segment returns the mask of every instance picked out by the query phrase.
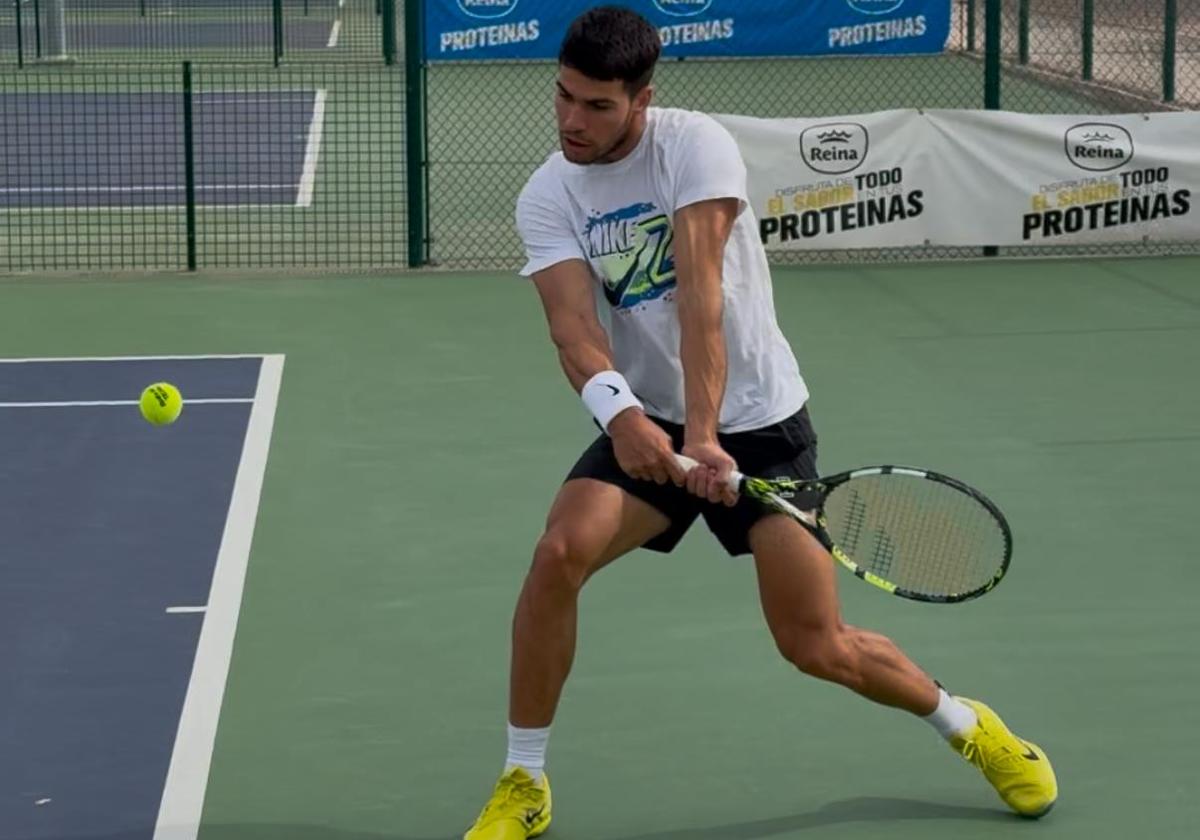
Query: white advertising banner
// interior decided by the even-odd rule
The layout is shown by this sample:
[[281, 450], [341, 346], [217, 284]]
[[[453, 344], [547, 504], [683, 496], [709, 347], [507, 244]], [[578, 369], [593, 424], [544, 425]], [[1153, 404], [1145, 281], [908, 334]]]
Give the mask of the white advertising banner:
[[921, 244], [936, 232], [936, 220], [930, 218], [928, 203], [934, 170], [926, 143], [927, 127], [915, 111], [899, 110], [824, 119], [763, 119], [721, 115], [715, 116], [737, 140], [748, 169], [750, 201], [759, 220], [763, 242], [769, 248], [861, 248]]
[[1192, 199], [1200, 185], [1200, 112], [1107, 116], [1035, 115], [993, 111], [937, 110], [899, 110], [832, 118], [771, 120], [722, 115], [717, 117], [737, 139], [749, 171], [749, 193], [764, 243], [770, 248], [867, 248], [914, 245], [980, 246], [1045, 245], [1200, 239], [1200, 215]]

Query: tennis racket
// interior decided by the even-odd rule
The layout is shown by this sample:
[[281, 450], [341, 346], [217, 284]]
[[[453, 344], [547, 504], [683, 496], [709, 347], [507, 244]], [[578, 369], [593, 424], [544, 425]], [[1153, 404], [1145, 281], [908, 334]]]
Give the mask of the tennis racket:
[[[1011, 531], [999, 508], [979, 491], [957, 480], [931, 471], [899, 466], [873, 466], [810, 481], [753, 478], [734, 471], [729, 480], [734, 490], [802, 523], [842, 565], [859, 578], [899, 597], [931, 603], [956, 603], [976, 598], [992, 590], [1007, 573], [1012, 553]], [[798, 494], [814, 495], [818, 498], [813, 511], [802, 511], [787, 500]], [[678, 464], [687, 471], [698, 465], [694, 460], [677, 454]]]

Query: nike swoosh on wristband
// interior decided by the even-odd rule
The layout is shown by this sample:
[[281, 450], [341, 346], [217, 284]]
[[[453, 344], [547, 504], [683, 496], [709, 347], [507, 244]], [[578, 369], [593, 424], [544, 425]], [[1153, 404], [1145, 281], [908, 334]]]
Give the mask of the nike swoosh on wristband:
[[612, 395], [615, 396], [619, 395], [621, 393], [620, 389], [610, 384], [604, 383], [603, 384], [612, 391]]

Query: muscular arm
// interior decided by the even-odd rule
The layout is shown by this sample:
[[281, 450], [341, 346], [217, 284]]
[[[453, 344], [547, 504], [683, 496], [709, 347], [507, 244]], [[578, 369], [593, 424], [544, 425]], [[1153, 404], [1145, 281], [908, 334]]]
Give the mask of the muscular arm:
[[[585, 263], [580, 260], [566, 260], [534, 274], [533, 279], [544, 306], [552, 340], [556, 347], [563, 370], [576, 392], [581, 392], [585, 384], [598, 373], [613, 369], [613, 356], [607, 335], [600, 324], [596, 312], [592, 278]], [[674, 460], [670, 436], [648, 419], [640, 408], [633, 406], [624, 409], [609, 422], [608, 429], [619, 465], [630, 476], [663, 484], [670, 480], [681, 485], [686, 476]]]
[[585, 264], [578, 260], [567, 260], [533, 275], [533, 280], [545, 309], [551, 338], [557, 350], [561, 366], [575, 391], [580, 392], [587, 381], [599, 372], [613, 368], [612, 353], [608, 338], [597, 318], [591, 277]]
[[723, 302], [722, 279], [724, 252], [738, 209], [738, 199], [729, 198], [703, 201], [683, 207], [676, 212], [674, 221], [675, 255], [678, 283], [677, 302], [681, 333], [681, 357], [684, 374], [686, 415], [685, 436], [689, 444], [703, 444], [716, 442], [719, 414], [725, 391], [727, 362], [723, 329]]

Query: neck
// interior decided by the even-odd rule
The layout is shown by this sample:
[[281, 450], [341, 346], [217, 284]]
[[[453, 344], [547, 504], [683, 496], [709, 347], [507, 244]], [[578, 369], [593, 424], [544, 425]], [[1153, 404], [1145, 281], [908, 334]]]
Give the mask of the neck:
[[638, 145], [646, 129], [647, 112], [643, 111], [632, 118], [628, 129], [622, 139], [606, 154], [597, 160], [598, 163], [614, 163], [628, 156]]

